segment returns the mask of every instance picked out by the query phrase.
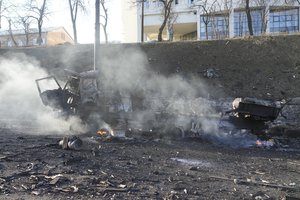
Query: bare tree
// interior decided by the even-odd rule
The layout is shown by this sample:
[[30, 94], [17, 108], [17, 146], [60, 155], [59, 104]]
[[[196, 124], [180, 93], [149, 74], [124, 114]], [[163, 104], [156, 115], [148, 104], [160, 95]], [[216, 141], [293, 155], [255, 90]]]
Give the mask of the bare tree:
[[9, 31], [8, 29], [9, 33], [9, 34], [13, 43], [14, 43], [14, 46], [18, 46], [18, 44], [15, 39], [14, 36], [12, 29], [12, 20], [9, 18], [7, 18], [7, 19], [9, 26]]
[[9, 11], [8, 11], [11, 6], [11, 5], [7, 3], [11, 3], [5, 0], [0, 0], [0, 30], [2, 27], [2, 19], [3, 17], [7, 18], [9, 16], [7, 16], [9, 13]]
[[84, 12], [86, 11], [86, 6], [84, 2], [86, 2], [83, 0], [68, 0], [70, 12], [72, 24], [73, 29], [74, 41], [76, 45], [78, 43], [77, 34], [77, 28], [76, 24], [78, 12], [80, 10]]
[[167, 25], [168, 30], [169, 34], [169, 41], [173, 41], [174, 31], [174, 24], [176, 21], [178, 17], [178, 14], [176, 14], [172, 12], [168, 20]]
[[260, 7], [262, 9], [260, 13], [261, 14], [262, 24], [261, 32], [264, 33], [266, 33], [268, 23], [269, 19], [269, 7], [277, 4], [280, 3], [280, 0], [275, 0], [271, 1], [267, 0], [255, 0], [253, 1], [255, 5], [255, 6]]
[[245, 10], [247, 18], [248, 29], [249, 31], [249, 35], [253, 36], [253, 31], [252, 20], [250, 7], [249, 2], [249, 0], [245, 0]]
[[[172, 15], [172, 10], [174, 2], [174, 0], [153, 0], [150, 2], [155, 3], [159, 3], [162, 8], [162, 13], [161, 15], [163, 19], [158, 31], [158, 41], [162, 41], [163, 40], [162, 37], [163, 32], [168, 23], [169, 19]], [[144, 3], [148, 0], [132, 0], [133, 4], [137, 5], [142, 7], [142, 22], [141, 33], [142, 41], [143, 43], [144, 27], [143, 23], [144, 21], [144, 11], [143, 13]]]
[[100, 25], [102, 26], [105, 38], [105, 43], [109, 42], [108, 41], [107, 25], [108, 23], [108, 10], [106, 6], [107, 0], [100, 0], [100, 4], [103, 12], [105, 14], [100, 14], [100, 16], [103, 20], [105, 22], [101, 22], [101, 19], [100, 21]]
[[198, 7], [202, 13], [202, 20], [205, 26], [205, 32], [207, 41], [209, 39], [208, 34], [208, 26], [212, 19], [212, 14], [215, 10], [215, 8], [217, 0], [212, 1], [210, 0], [198, 0], [194, 3], [193, 7]]
[[229, 37], [229, 29], [230, 21], [229, 16], [230, 18], [230, 12], [231, 12], [233, 8], [233, 4], [232, 0], [224, 0], [220, 1], [217, 1], [217, 4], [219, 8], [219, 10], [223, 12], [223, 16], [225, 21], [225, 30], [221, 30], [224, 32], [225, 32], [225, 36], [228, 37]]
[[[15, 39], [13, 33], [12, 28], [13, 22], [11, 18], [12, 18], [12, 13], [14, 12], [13, 8], [15, 7], [10, 1], [2, 0], [0, 0], [0, 30], [1, 28], [1, 24], [3, 16], [7, 20], [9, 27], [8, 33], [9, 33], [11, 39], [15, 46], [18, 46], [18, 44]], [[1, 43], [0, 45], [1, 47]]]
[[30, 18], [32, 18], [36, 20], [37, 21], [38, 29], [38, 35], [39, 33], [37, 40], [38, 45], [40, 45], [43, 43], [42, 36], [42, 28], [44, 20], [44, 19], [51, 13], [47, 12], [47, 0], [42, 0], [41, 4], [39, 4], [38, 0], [30, 0], [27, 5], [27, 8], [30, 13], [28, 16]]
[[159, 0], [159, 2], [163, 5], [162, 12], [163, 21], [159, 29], [158, 36], [158, 41], [162, 42], [160, 41], [164, 40], [162, 39], [162, 35], [164, 28], [165, 28], [170, 17], [172, 12], [173, 2], [175, 0]]
[[28, 46], [29, 44], [29, 37], [30, 29], [30, 25], [32, 22], [28, 16], [19, 16], [18, 24], [20, 25], [22, 30], [24, 31], [25, 37], [25, 46]]

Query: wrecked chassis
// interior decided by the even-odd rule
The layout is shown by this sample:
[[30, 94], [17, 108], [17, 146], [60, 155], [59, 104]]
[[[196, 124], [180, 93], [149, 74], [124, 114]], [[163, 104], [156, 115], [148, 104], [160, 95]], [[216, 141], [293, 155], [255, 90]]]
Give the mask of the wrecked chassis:
[[106, 123], [114, 127], [123, 125], [121, 118], [125, 120], [130, 118], [131, 104], [129, 97], [115, 91], [104, 91], [99, 88], [97, 79], [98, 75], [98, 71], [88, 71], [80, 73], [68, 70], [65, 70], [65, 74], [68, 79], [62, 88], [57, 79], [53, 76], [44, 77], [36, 80], [36, 83], [39, 94], [43, 104], [52, 108], [57, 111], [61, 112], [64, 117], [75, 115], [79, 116], [82, 120], [90, 125], [93, 125], [97, 124], [100, 118]]
[[[59, 82], [54, 76], [50, 76], [36, 80], [37, 89], [43, 104], [60, 112], [63, 116], [68, 117], [74, 115], [78, 116], [90, 127], [93, 132], [100, 130], [99, 133], [102, 133], [103, 128], [113, 130], [120, 130], [132, 132], [157, 133], [169, 133], [183, 138], [185, 132], [192, 131], [194, 134], [200, 132], [197, 123], [200, 119], [196, 116], [188, 116], [172, 112], [166, 110], [170, 104], [169, 99], [143, 98], [146, 96], [151, 96], [153, 95], [144, 93], [137, 95], [132, 93], [137, 91], [128, 92], [124, 91], [109, 90], [101, 87], [98, 79], [99, 75], [97, 71], [90, 71], [79, 73], [65, 69], [66, 82], [62, 88]], [[153, 109], [152, 104], [156, 104], [157, 100], [161, 106]]]
[[[192, 113], [184, 113], [176, 112], [177, 107], [173, 105], [175, 109], [167, 110], [171, 102], [167, 99], [159, 99], [143, 98], [143, 96], [156, 96], [149, 94], [144, 94], [138, 97], [131, 92], [121, 91], [115, 91], [102, 88], [98, 79], [99, 75], [97, 71], [88, 71], [80, 73], [74, 72], [69, 70], [65, 70], [67, 80], [63, 87], [59, 83], [57, 79], [53, 76], [37, 79], [36, 84], [43, 104], [61, 112], [63, 116], [77, 115], [81, 118], [83, 122], [87, 123], [93, 132], [109, 128], [111, 130], [133, 131], [157, 133], [170, 133], [177, 137], [183, 137], [192, 135], [199, 136], [208, 130], [204, 127], [206, 123], [217, 124], [215, 129], [209, 131], [217, 131], [234, 132], [237, 130], [249, 130], [252, 134], [265, 136], [273, 131], [269, 131], [270, 127], [274, 127], [274, 123], [280, 114], [282, 110], [289, 102], [269, 101], [246, 97], [246, 98], [235, 98], [232, 103], [232, 109], [220, 108], [222, 114], [218, 113], [206, 113], [199, 115], [195, 115]], [[214, 104], [212, 100], [200, 98], [200, 101], [196, 102], [197, 105], [206, 104]], [[156, 101], [163, 102], [161, 107], [153, 109], [150, 104]]]

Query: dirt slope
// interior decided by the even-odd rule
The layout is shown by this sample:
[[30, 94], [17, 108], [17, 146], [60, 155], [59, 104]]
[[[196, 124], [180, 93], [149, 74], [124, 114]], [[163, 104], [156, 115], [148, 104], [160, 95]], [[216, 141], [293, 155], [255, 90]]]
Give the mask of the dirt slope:
[[[262, 98], [283, 99], [281, 98], [300, 96], [299, 84], [300, 82], [300, 35], [293, 35], [287, 36], [274, 36], [214, 41], [180, 42], [168, 43], [128, 44], [120, 44], [102, 45], [101, 50], [101, 61], [109, 62], [121, 58], [120, 67], [122, 67], [122, 57], [129, 49], [133, 49], [137, 52], [142, 52], [146, 58], [147, 65], [158, 73], [164, 74], [168, 76], [174, 73], [179, 73], [185, 77], [192, 78], [200, 81], [205, 82], [210, 92], [210, 96], [252, 96]], [[40, 61], [42, 67], [46, 68], [52, 73], [60, 74], [61, 70], [65, 68], [69, 68], [81, 71], [88, 69], [92, 69], [93, 63], [93, 45], [79, 45], [75, 46], [59, 46], [47, 48], [5, 49], [0, 49], [0, 54], [23, 52], [28, 55], [34, 57]], [[202, 75], [207, 68], [214, 68], [220, 77], [208, 79]]]

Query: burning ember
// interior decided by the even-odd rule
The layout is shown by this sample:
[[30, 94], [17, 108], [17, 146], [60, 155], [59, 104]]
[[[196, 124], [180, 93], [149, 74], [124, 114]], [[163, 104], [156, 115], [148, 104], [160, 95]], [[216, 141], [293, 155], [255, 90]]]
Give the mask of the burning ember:
[[256, 146], [259, 147], [264, 147], [269, 148], [274, 146], [275, 144], [274, 140], [272, 139], [270, 139], [266, 141], [258, 139], [256, 141]]
[[106, 136], [110, 134], [110, 131], [107, 129], [103, 128], [99, 130], [98, 129], [97, 134], [98, 134], [102, 136]]
[[103, 128], [97, 131], [97, 133], [98, 135], [108, 137], [124, 138], [127, 136], [125, 136], [125, 132], [124, 130], [120, 130], [116, 129], [117, 130], [109, 130], [105, 128]]

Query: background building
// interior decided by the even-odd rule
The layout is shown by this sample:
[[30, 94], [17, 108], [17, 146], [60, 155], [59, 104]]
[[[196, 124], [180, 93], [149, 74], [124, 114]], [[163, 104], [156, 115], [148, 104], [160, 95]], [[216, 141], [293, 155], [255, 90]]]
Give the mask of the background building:
[[[38, 30], [36, 29], [29, 29], [27, 35], [24, 30], [12, 30], [11, 34], [9, 31], [1, 31], [0, 34], [0, 43], [1, 47], [32, 46], [37, 46]], [[73, 39], [65, 29], [64, 27], [52, 27], [50, 28], [43, 28], [42, 31], [42, 46], [51, 46], [61, 44], [74, 44], [74, 43]]]
[[[241, 37], [249, 34], [247, 18], [245, 11], [245, 4], [243, 0], [221, 0], [201, 1], [206, 3], [200, 5], [198, 0], [174, 0], [172, 7], [172, 18], [165, 28], [163, 34], [164, 40], [169, 40], [171, 35], [174, 40], [200, 40], [219, 39], [231, 37]], [[299, 32], [299, 21], [300, 17], [299, 4], [295, 1], [273, 0], [268, 1], [258, 0], [251, 0], [250, 3], [253, 31], [254, 35], [258, 36], [265, 34], [283, 34]], [[144, 41], [151, 41], [157, 40], [158, 31], [163, 19], [162, 14], [162, 3], [154, 0], [146, 0], [144, 4]], [[124, 21], [124, 42], [141, 42], [141, 26], [142, 12], [141, 5], [137, 6], [130, 5], [126, 7], [128, 2], [123, 5], [123, 12], [128, 17], [123, 17]]]

